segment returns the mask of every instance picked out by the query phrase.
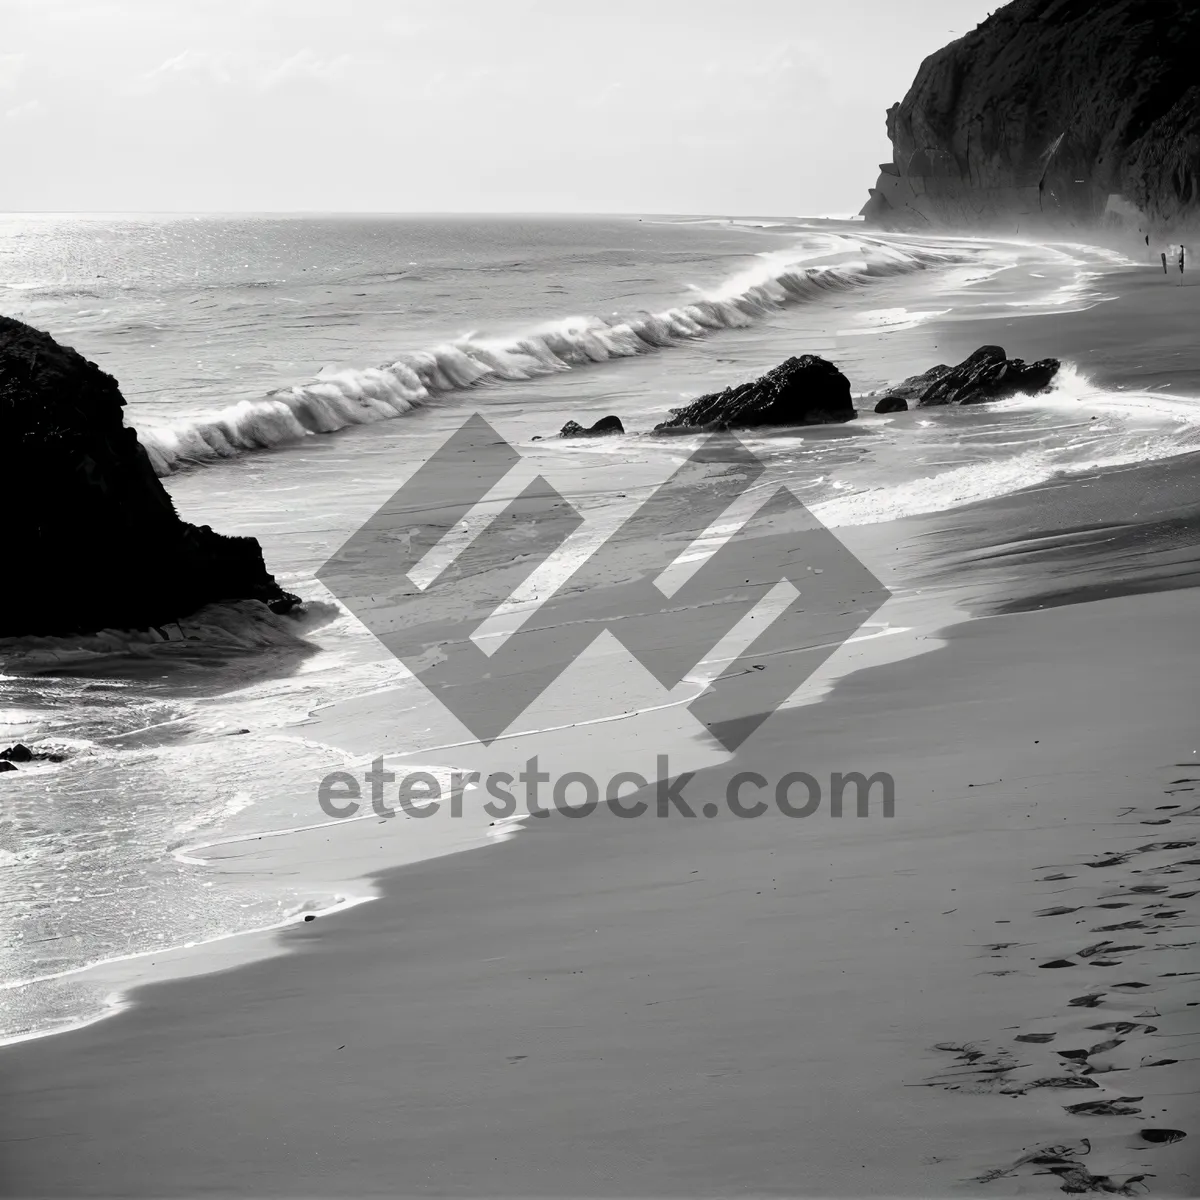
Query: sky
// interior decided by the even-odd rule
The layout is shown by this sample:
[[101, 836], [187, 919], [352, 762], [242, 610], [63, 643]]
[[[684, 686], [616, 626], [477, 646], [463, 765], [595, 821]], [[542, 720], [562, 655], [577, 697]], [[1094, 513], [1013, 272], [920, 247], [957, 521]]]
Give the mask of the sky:
[[0, 0], [0, 211], [132, 211], [605, 212], [811, 215], [856, 213], [889, 153], [884, 110], [903, 96], [925, 56], [977, 25], [1000, 0], [268, 0]]

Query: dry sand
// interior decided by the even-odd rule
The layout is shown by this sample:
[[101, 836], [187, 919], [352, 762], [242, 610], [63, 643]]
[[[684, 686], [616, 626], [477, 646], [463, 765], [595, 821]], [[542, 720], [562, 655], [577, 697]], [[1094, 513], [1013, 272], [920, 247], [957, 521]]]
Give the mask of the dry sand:
[[[1043, 492], [894, 526], [894, 537], [976, 582], [972, 597], [1023, 610], [956, 626], [941, 650], [847, 676], [822, 703], [778, 712], [730, 765], [699, 774], [685, 790], [694, 807], [722, 796], [733, 771], [890, 772], [897, 784], [895, 815], [732, 818], [545, 818], [511, 842], [385, 873], [381, 901], [287, 931], [288, 956], [141, 991], [134, 1009], [85, 1030], [4, 1050], [4, 1189], [7, 1194], [560, 1195], [1021, 1195], [1140, 1175], [1153, 1194], [1196, 1195], [1198, 1167], [1196, 927], [1200, 906], [1200, 762], [1194, 653], [1200, 593], [1183, 585], [1039, 609], [1037, 579], [1055, 587], [1046, 561], [1025, 568], [1017, 604], [961, 559], [1046, 518]], [[1200, 497], [1195, 460], [1144, 468], [1140, 485]], [[1141, 1129], [1182, 1130], [1186, 1140], [1152, 1144]], [[1069, 1105], [1111, 1103], [1116, 1112], [1070, 1113]]]

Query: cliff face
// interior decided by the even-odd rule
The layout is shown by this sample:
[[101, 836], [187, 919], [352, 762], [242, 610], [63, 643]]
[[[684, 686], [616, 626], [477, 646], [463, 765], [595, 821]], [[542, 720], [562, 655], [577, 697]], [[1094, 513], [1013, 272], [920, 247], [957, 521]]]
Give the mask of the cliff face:
[[906, 97], [887, 112], [887, 130], [894, 149], [894, 163], [885, 164], [862, 215], [885, 226], [920, 228], [931, 225], [1091, 224], [1113, 214], [1149, 230], [1200, 218], [1200, 6], [1189, 0], [1016, 0], [996, 12], [972, 32], [925, 59]]
[[255, 598], [282, 612], [297, 603], [266, 570], [258, 543], [250, 537], [226, 537], [181, 521], [132, 429], [123, 424], [124, 401], [115, 379], [47, 334], [0, 316], [0, 509], [7, 522], [4, 581], [0, 591], [0, 636], [89, 632], [105, 628], [144, 628], [182, 617], [213, 601]]

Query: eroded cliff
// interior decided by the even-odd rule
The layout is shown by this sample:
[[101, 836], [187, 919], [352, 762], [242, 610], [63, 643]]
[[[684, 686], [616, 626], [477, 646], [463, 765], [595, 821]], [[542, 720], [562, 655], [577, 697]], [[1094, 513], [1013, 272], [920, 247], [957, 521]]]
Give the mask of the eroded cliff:
[[887, 112], [887, 128], [894, 152], [894, 162], [885, 165], [862, 215], [875, 224], [919, 229], [930, 225], [1089, 225], [1106, 219], [1131, 223], [1150, 231], [1200, 221], [1200, 75], [1195, 66], [1200, 45], [1200, 5], [1184, 0], [1016, 0], [989, 16], [977, 29], [926, 58], [905, 98]]

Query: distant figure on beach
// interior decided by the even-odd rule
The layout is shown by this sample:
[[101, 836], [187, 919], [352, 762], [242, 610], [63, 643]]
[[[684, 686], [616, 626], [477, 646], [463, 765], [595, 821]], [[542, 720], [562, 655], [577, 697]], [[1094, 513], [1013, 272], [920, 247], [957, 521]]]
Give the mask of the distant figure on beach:
[[1180, 244], [1179, 251], [1178, 264], [1180, 275], [1183, 276], [1185, 265], [1185, 249], [1182, 243]]
[[1167, 256], [1164, 250], [1161, 254], [1161, 258], [1164, 275], [1168, 274], [1167, 260]]

